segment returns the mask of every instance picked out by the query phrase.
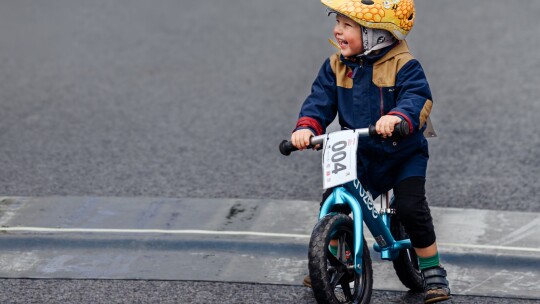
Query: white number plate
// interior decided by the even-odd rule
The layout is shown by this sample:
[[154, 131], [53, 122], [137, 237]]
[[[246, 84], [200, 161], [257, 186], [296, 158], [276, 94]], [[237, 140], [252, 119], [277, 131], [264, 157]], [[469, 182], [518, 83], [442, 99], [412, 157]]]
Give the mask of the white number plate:
[[358, 134], [353, 130], [345, 130], [328, 134], [324, 147], [322, 164], [323, 168], [323, 188], [326, 189], [349, 182], [356, 179], [357, 177], [356, 155], [358, 142]]

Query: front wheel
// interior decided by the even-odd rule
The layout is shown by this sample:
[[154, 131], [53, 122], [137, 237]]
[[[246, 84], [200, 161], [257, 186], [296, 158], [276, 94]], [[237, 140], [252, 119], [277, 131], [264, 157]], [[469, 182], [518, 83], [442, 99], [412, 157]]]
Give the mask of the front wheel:
[[[329, 213], [318, 222], [313, 230], [309, 246], [308, 265], [314, 295], [318, 303], [370, 303], [373, 282], [371, 261], [368, 246], [363, 238], [362, 267], [361, 275], [354, 270], [354, 232], [352, 219], [348, 216], [340, 213]], [[337, 257], [329, 251], [330, 240], [338, 240]]]
[[[408, 288], [413, 291], [418, 292], [423, 291], [423, 280], [419, 268], [417, 256], [413, 247], [409, 249], [400, 250], [398, 257], [392, 262], [397, 275], [401, 282]], [[390, 231], [395, 240], [399, 240], [408, 239], [409, 237], [400, 221], [398, 220], [397, 216], [393, 216], [391, 219]]]

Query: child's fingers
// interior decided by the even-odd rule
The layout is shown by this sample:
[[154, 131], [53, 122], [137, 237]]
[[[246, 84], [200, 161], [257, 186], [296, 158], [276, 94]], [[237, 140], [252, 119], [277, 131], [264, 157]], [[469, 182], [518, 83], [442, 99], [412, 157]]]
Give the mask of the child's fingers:
[[376, 122], [376, 132], [384, 138], [392, 136], [393, 131], [394, 132], [395, 128], [395, 124], [399, 123], [400, 119], [394, 116], [384, 116]]
[[394, 128], [393, 127], [392, 123], [390, 121], [386, 121], [385, 128], [385, 135], [390, 136], [391, 136]]
[[384, 137], [386, 137], [388, 134], [388, 126], [387, 121], [383, 118], [379, 119], [376, 124], [376, 128], [377, 134], [378, 134]]
[[296, 133], [293, 133], [291, 136], [291, 140], [290, 140], [293, 146], [297, 148], [298, 148], [297, 145], [296, 137]]
[[302, 149], [302, 146], [301, 141], [299, 137], [299, 134], [295, 134], [297, 133], [293, 134], [292, 142], [295, 147], [299, 149]]
[[382, 132], [382, 124], [381, 120], [378, 120], [376, 123], [375, 127], [376, 131], [377, 134], [381, 134]]
[[291, 142], [294, 146], [300, 150], [303, 150], [307, 148], [310, 144], [310, 140], [313, 135], [312, 131], [306, 130], [299, 130], [295, 132], [294, 132], [291, 137]]
[[302, 132], [294, 132], [292, 136], [291, 141], [294, 146], [300, 150], [301, 150], [305, 149], [305, 145], [304, 143], [305, 141], [302, 135]]

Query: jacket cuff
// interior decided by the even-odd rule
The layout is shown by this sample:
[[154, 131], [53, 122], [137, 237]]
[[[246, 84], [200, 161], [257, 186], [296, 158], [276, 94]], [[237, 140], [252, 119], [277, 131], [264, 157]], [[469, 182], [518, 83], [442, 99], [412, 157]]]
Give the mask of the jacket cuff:
[[409, 134], [412, 134], [414, 129], [411, 119], [405, 114], [401, 112], [397, 111], [392, 111], [386, 114], [389, 115], [396, 115], [402, 118], [407, 121], [407, 122], [409, 126]]
[[323, 129], [322, 127], [317, 120], [314, 119], [309, 117], [300, 117], [297, 123], [295, 130], [306, 128], [308, 128], [313, 131], [317, 136], [323, 134]]

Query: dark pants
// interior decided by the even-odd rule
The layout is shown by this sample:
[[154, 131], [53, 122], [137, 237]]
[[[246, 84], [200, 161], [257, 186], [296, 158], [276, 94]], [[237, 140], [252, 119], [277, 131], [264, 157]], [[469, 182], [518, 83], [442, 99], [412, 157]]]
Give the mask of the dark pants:
[[[404, 227], [411, 240], [413, 247], [418, 248], [425, 248], [433, 244], [436, 239], [430, 211], [425, 195], [425, 177], [410, 177], [397, 184], [394, 188], [395, 206], [398, 218]], [[346, 205], [335, 206], [332, 211], [348, 214], [351, 212], [350, 208]], [[323, 195], [323, 199], [321, 205], [332, 192], [332, 189], [328, 189]]]

